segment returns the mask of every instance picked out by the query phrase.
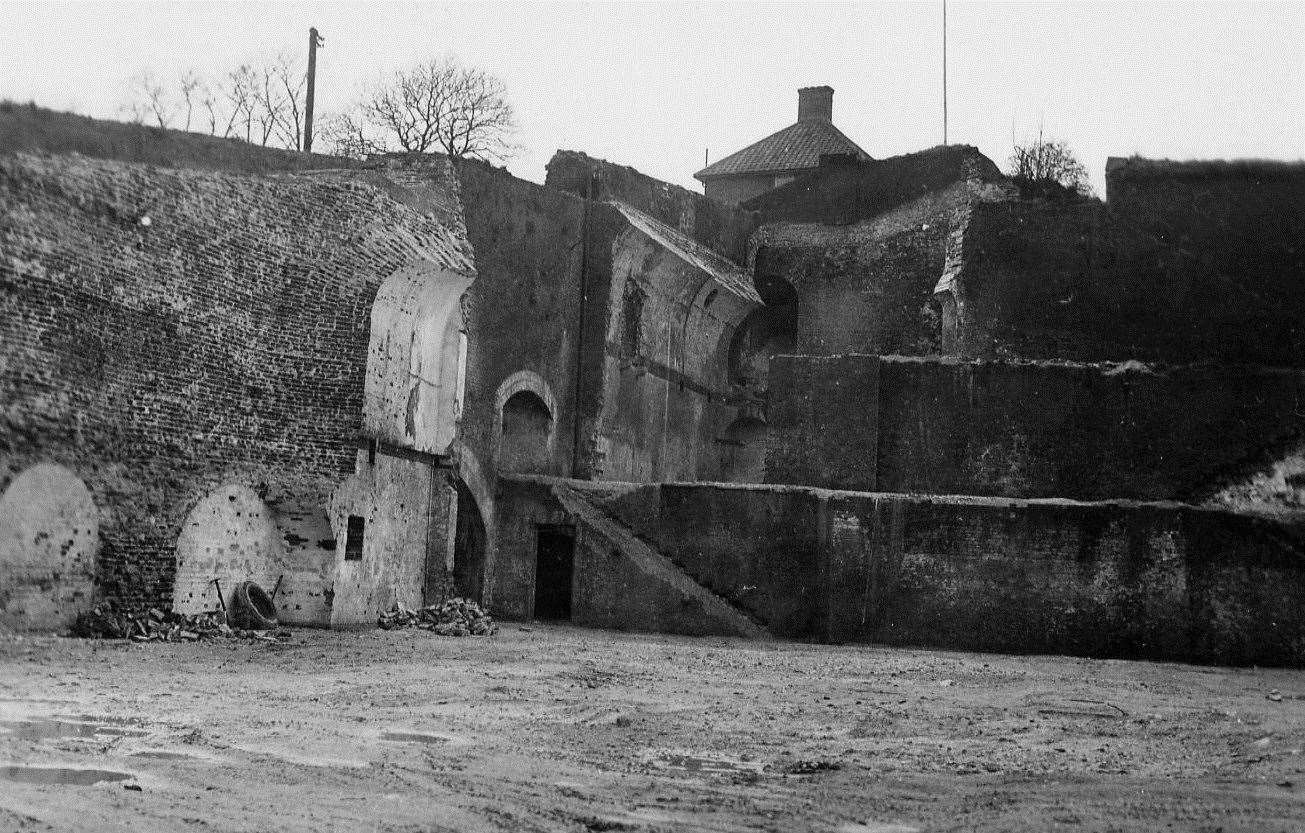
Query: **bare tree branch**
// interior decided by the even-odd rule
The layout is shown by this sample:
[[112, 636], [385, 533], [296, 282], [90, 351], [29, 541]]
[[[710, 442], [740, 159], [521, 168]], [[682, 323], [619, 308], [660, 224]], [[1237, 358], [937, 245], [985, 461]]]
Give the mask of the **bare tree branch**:
[[396, 148], [410, 152], [433, 152], [439, 149], [450, 156], [503, 160], [516, 149], [508, 142], [515, 127], [513, 110], [505, 99], [506, 89], [499, 79], [481, 69], [461, 66], [455, 59], [447, 58], [431, 61], [397, 73], [371, 90], [358, 105], [356, 116], [351, 117], [353, 126], [370, 128], [372, 135], [367, 142], [378, 148]]

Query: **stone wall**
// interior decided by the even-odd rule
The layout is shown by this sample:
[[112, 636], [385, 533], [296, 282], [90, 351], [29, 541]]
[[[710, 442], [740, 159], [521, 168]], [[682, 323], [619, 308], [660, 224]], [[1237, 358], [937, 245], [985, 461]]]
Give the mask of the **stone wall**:
[[741, 263], [746, 259], [748, 237], [757, 225], [753, 214], [641, 173], [633, 168], [590, 157], [582, 152], [559, 150], [548, 163], [546, 185], [601, 201], [613, 200], [626, 204], [683, 233], [724, 256]]
[[[837, 492], [786, 487], [668, 484], [616, 490], [608, 485], [605, 492], [589, 491], [590, 500], [711, 590], [780, 636], [1020, 653], [1047, 653], [1237, 664], [1302, 665], [1305, 661], [1305, 570], [1298, 530], [1284, 524], [1230, 512], [1172, 504], [923, 496]], [[677, 611], [636, 581], [607, 586], [606, 610], [627, 609], [629, 625], [675, 631]], [[570, 516], [555, 502], [547, 516], [520, 504], [529, 521], [566, 523]], [[514, 592], [533, 592], [529, 573], [513, 576]], [[527, 524], [504, 535], [534, 534]], [[518, 502], [507, 494], [504, 507]]]
[[1095, 365], [1060, 362], [1014, 363], [864, 356], [796, 357], [777, 358], [772, 365], [767, 481], [864, 490], [1086, 499], [1201, 500], [1267, 466], [1305, 437], [1305, 373], [1256, 367]]
[[976, 204], [956, 256], [958, 312], [944, 342], [945, 351], [973, 357], [1011, 356], [1081, 360], [1210, 361], [1298, 367], [1305, 363], [1305, 298], [1299, 291], [1299, 277], [1305, 270], [1305, 164], [1251, 162], [1173, 163], [1113, 159], [1108, 174], [1109, 204], [1088, 200], [1025, 200]]
[[[296, 557], [307, 574], [343, 557], [347, 515], [375, 515], [369, 507], [332, 504], [332, 494], [358, 469], [369, 478], [364, 411], [373, 301], [386, 278], [421, 263], [418, 282], [466, 282], [472, 274], [464, 242], [448, 229], [364, 184], [348, 180], [253, 177], [77, 159], [0, 156], [0, 402], [0, 489], [41, 463], [59, 464], [85, 482], [99, 513], [97, 573], [101, 592], [130, 605], [172, 605], [178, 540], [194, 508], [229, 488], [254, 511], [256, 524], [234, 538], [263, 569], [269, 549]], [[370, 552], [384, 560], [424, 558], [385, 544], [385, 524], [375, 527]], [[386, 502], [381, 510], [394, 525], [428, 526], [410, 507]], [[198, 552], [230, 537], [221, 520], [199, 536]], [[395, 371], [420, 410], [423, 395], [404, 367]], [[320, 584], [315, 601], [303, 596], [300, 605], [325, 605]], [[294, 597], [294, 578], [284, 589]]]

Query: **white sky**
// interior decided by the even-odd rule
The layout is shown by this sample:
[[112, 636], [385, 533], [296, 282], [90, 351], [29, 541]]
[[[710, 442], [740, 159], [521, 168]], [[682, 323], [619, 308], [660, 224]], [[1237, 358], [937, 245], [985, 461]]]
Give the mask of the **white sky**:
[[[127, 78], [145, 66], [166, 77], [191, 66], [214, 76], [242, 61], [306, 48], [308, 26], [315, 25], [327, 39], [319, 55], [318, 112], [341, 106], [378, 73], [448, 51], [503, 78], [519, 117], [521, 152], [508, 166], [516, 175], [542, 182], [545, 163], [558, 147], [584, 151], [691, 188], [707, 147], [714, 161], [796, 120], [796, 88], [827, 83], [836, 89], [834, 123], [876, 158], [915, 151], [941, 142], [941, 3], [667, 3], [30, 3], [0, 0], [0, 97], [103, 117], [119, 117]], [[949, 10], [950, 141], [972, 143], [1004, 168], [1013, 130], [1024, 136], [1043, 124], [1048, 134], [1068, 140], [1085, 162], [1099, 191], [1108, 154], [1179, 158], [1305, 158], [1305, 3], [984, 3], [950, 0]]]

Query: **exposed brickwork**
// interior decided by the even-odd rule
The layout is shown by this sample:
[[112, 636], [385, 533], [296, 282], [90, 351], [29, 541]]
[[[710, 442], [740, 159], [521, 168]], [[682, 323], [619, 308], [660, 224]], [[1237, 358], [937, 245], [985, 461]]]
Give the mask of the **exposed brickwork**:
[[462, 270], [469, 265], [457, 239], [447, 229], [361, 183], [166, 170], [73, 158], [0, 157], [0, 402], [0, 487], [35, 461], [60, 462], [86, 481], [101, 511], [100, 590], [130, 603], [170, 605], [174, 548], [181, 521], [200, 496], [225, 483], [247, 483], [261, 495], [286, 490], [326, 505], [332, 486], [355, 467], [372, 299], [385, 276], [419, 259]]

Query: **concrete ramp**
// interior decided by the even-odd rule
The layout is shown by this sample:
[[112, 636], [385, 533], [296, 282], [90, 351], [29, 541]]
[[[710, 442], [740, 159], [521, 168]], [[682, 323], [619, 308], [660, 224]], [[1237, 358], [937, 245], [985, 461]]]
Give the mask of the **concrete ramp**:
[[[563, 483], [552, 483], [551, 492], [582, 531], [586, 555], [578, 556], [606, 560], [605, 569], [582, 575], [601, 584], [581, 583], [577, 592], [585, 598], [576, 607], [575, 621], [579, 624], [672, 632], [739, 636], [754, 639], [774, 639], [770, 632], [743, 612], [693, 579], [659, 551], [638, 537], [626, 526], [608, 515], [579, 490]], [[614, 565], [610, 562], [620, 559], [624, 565]]]

